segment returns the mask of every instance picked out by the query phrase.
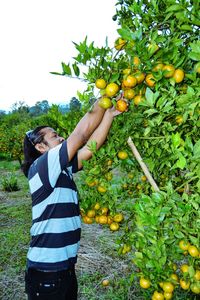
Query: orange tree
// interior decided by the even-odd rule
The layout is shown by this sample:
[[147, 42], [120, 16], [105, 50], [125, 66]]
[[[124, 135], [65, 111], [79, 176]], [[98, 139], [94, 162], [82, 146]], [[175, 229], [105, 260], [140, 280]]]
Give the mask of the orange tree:
[[[200, 201], [200, 96], [199, 74], [200, 70], [199, 11], [199, 2], [190, 0], [147, 0], [138, 1], [124, 0], [117, 2], [116, 15], [112, 18], [119, 23], [118, 36], [113, 47], [95, 47], [93, 42], [88, 44], [87, 38], [79, 44], [74, 43], [78, 53], [72, 65], [62, 62], [62, 75], [80, 77], [81, 65], [87, 66], [89, 71], [82, 75], [88, 83], [88, 88], [80, 98], [87, 107], [90, 97], [101, 97], [103, 103], [116, 105], [119, 99], [128, 102], [128, 111], [116, 118], [111, 129], [106, 144], [97, 152], [95, 148], [95, 142], [90, 145], [93, 152], [93, 158], [84, 164], [84, 170], [79, 181], [83, 221], [89, 224], [96, 222], [109, 227], [113, 231], [120, 230], [121, 234], [117, 239], [119, 255], [128, 254], [133, 267], [131, 280], [136, 277], [146, 298], [159, 299], [171, 299], [177, 293], [183, 293], [182, 299], [192, 299], [200, 293], [199, 267], [200, 249], [199, 241], [200, 217], [199, 209]], [[159, 192], [153, 191], [127, 144], [127, 140], [130, 135], [159, 188]], [[133, 271], [137, 266], [137, 273]]]

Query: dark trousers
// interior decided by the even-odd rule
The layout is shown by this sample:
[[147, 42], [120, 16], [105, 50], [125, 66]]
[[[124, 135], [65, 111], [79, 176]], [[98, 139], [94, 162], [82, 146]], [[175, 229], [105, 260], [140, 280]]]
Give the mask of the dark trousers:
[[75, 273], [75, 269], [74, 269], [60, 271], [56, 272], [46, 272], [33, 269], [29, 269], [25, 274], [25, 291], [28, 296], [28, 300], [77, 300], [77, 292], [78, 288], [76, 275]]

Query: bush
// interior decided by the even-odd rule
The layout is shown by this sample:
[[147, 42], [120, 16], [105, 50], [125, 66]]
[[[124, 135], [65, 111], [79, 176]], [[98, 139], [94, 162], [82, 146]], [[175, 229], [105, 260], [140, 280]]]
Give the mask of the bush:
[[16, 191], [20, 190], [17, 179], [17, 177], [12, 174], [9, 175], [4, 178], [3, 178], [1, 182], [3, 191], [12, 192], [12, 191]]

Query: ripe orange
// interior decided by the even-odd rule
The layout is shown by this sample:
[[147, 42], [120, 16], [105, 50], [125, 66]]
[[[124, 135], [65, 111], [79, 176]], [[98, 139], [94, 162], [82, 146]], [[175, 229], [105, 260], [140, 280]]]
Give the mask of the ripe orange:
[[136, 95], [133, 100], [133, 101], [136, 106], [140, 104], [139, 103], [143, 101], [144, 97], [143, 99], [142, 95]]
[[92, 224], [93, 223], [93, 219], [87, 216], [84, 216], [83, 218], [83, 222], [86, 224]]
[[180, 279], [180, 282], [179, 282], [182, 289], [186, 290], [189, 289], [190, 285], [190, 282], [188, 281], [186, 281], [182, 279]]
[[124, 86], [130, 88], [135, 87], [137, 83], [137, 79], [132, 75], [129, 75], [125, 78], [124, 78], [122, 82]]
[[115, 222], [112, 222], [110, 225], [110, 229], [111, 231], [115, 231], [119, 230], [119, 224]]
[[103, 215], [100, 215], [98, 219], [98, 223], [101, 224], [107, 224], [107, 216]]
[[135, 73], [134, 72], [134, 76], [136, 79], [138, 84], [142, 83], [143, 82], [145, 78], [145, 74], [139, 71]]
[[175, 71], [175, 70], [174, 66], [169, 64], [170, 65], [164, 65], [162, 71], [163, 69], [163, 74], [165, 78], [169, 78], [172, 77]]
[[196, 294], [200, 294], [200, 285], [196, 284], [198, 283], [194, 283], [190, 285], [192, 286], [190, 288], [192, 292]]
[[102, 207], [101, 211], [102, 215], [107, 215], [107, 214], [109, 210], [107, 207]]
[[163, 287], [161, 288], [165, 291], [163, 292], [172, 293], [174, 290], [174, 285], [170, 282], [166, 282], [168, 281], [164, 282], [163, 283]]
[[118, 154], [117, 154], [119, 159], [123, 160], [128, 158], [128, 153], [125, 151], [119, 151]]
[[121, 222], [124, 218], [124, 217], [122, 213], [117, 213], [116, 216], [115, 214], [113, 218], [114, 222], [120, 223], [118, 222]]
[[108, 216], [107, 219], [107, 224], [109, 225], [113, 222], [113, 218], [110, 216]]
[[116, 104], [116, 109], [121, 112], [122, 112], [126, 111], [128, 107], [128, 103], [124, 100], [123, 99], [119, 99]]
[[172, 299], [173, 295], [173, 294], [168, 292], [164, 292], [164, 299], [168, 300]]
[[157, 291], [156, 291], [153, 293], [152, 300], [164, 300], [164, 296], [163, 293], [161, 293]]
[[194, 279], [198, 281], [200, 281], [200, 270], [196, 270], [195, 272]]
[[103, 287], [104, 286], [108, 286], [109, 284], [109, 280], [108, 279], [104, 279], [102, 282]]
[[133, 65], [136, 67], [138, 67], [140, 64], [141, 63], [139, 57], [138, 56], [134, 56], [133, 61]]
[[112, 97], [116, 95], [119, 90], [119, 86], [115, 83], [110, 83], [106, 86], [105, 91], [105, 92], [108, 97]]
[[123, 70], [123, 74], [125, 75], [129, 75], [131, 73], [131, 69], [129, 68], [127, 68]]
[[162, 63], [158, 63], [153, 67], [152, 71], [155, 72], [159, 72], [157, 71], [162, 70], [164, 65]]
[[172, 77], [173, 79], [174, 77], [175, 82], [178, 83], [182, 82], [184, 78], [185, 74], [183, 70], [181, 69], [176, 69]]
[[199, 256], [199, 252], [196, 246], [190, 245], [188, 248], [188, 250], [189, 254], [193, 257], [198, 257]]
[[118, 49], [118, 51], [123, 49], [126, 43], [126, 41], [124, 39], [120, 38], [119, 38], [115, 40], [115, 42], [114, 46], [117, 51]]
[[180, 268], [180, 270], [184, 273], [185, 273], [189, 271], [189, 265], [185, 264], [182, 264]]
[[106, 187], [99, 185], [97, 188], [98, 192], [103, 193], [105, 193], [107, 191]]
[[177, 124], [179, 124], [183, 123], [183, 116], [179, 115], [175, 118]]
[[95, 217], [96, 212], [94, 211], [96, 210], [88, 210], [87, 215], [87, 216], [91, 218]]
[[129, 100], [133, 99], [133, 98], [135, 95], [135, 91], [132, 89], [126, 89], [124, 92], [124, 97]]
[[142, 288], [147, 289], [151, 286], [151, 283], [149, 279], [145, 279], [143, 276], [142, 279], [141, 277], [139, 283]]
[[182, 240], [179, 242], [179, 245], [180, 249], [184, 250], [188, 250], [188, 248], [190, 245], [190, 243], [188, 241]]
[[175, 281], [178, 282], [179, 280], [178, 275], [175, 273], [174, 273], [170, 275], [170, 278]]
[[95, 85], [98, 89], [104, 89], [105, 88], [107, 84], [105, 80], [101, 78], [100, 78], [96, 80]]
[[141, 175], [141, 179], [144, 183], [147, 179], [147, 178], [144, 174], [142, 177]]
[[153, 75], [153, 73], [152, 75], [151, 73], [147, 75], [145, 79], [145, 81], [148, 87], [154, 87], [155, 83], [155, 79]]
[[100, 208], [100, 204], [97, 202], [94, 206], [94, 208], [95, 210], [99, 210]]
[[111, 107], [112, 107], [112, 103], [110, 98], [106, 97], [101, 97], [99, 100], [98, 105], [99, 103], [99, 106], [105, 109], [107, 109]]

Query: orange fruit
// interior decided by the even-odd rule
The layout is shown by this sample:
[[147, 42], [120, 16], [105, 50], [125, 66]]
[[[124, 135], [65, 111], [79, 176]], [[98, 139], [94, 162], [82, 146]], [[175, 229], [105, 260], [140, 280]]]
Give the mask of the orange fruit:
[[99, 216], [97, 216], [99, 215], [95, 216], [95, 219], [96, 223], [99, 223]]
[[108, 216], [107, 219], [107, 224], [109, 225], [113, 222], [113, 218], [110, 216]]
[[116, 104], [116, 109], [121, 112], [122, 112], [126, 111], [128, 107], [128, 103], [124, 100], [123, 99], [119, 99]]
[[153, 75], [153, 73], [152, 75], [151, 73], [147, 75], [145, 79], [145, 81], [148, 87], [154, 87], [155, 83], [155, 79]]
[[109, 281], [108, 279], [104, 279], [102, 282], [103, 287], [104, 286], [108, 286], [110, 282]]
[[128, 153], [125, 151], [119, 151], [118, 154], [117, 154], [119, 159], [123, 160], [128, 158]]
[[196, 270], [195, 272], [194, 279], [198, 281], [200, 281], [200, 270]]
[[104, 89], [105, 88], [107, 84], [105, 80], [101, 78], [100, 78], [96, 80], [95, 85], [98, 89]]
[[87, 212], [87, 216], [91, 218], [95, 217], [96, 212], [94, 211], [96, 210], [90, 210]]
[[174, 273], [170, 275], [170, 278], [175, 281], [178, 282], [179, 280], [178, 275]]
[[183, 123], [183, 116], [179, 115], [175, 118], [176, 123], [179, 124]]
[[142, 288], [147, 289], [151, 286], [151, 283], [149, 279], [146, 279], [142, 277], [141, 279], [140, 277], [139, 283]]
[[189, 266], [190, 265], [185, 264], [181, 265], [180, 269], [183, 273], [187, 273], [189, 270]]
[[111, 231], [115, 231], [119, 230], [119, 224], [115, 222], [112, 222], [110, 225], [110, 229]]
[[163, 293], [161, 293], [157, 291], [156, 291], [153, 293], [152, 300], [164, 300], [164, 296]]
[[97, 202], [94, 206], [94, 208], [95, 210], [99, 210], [100, 208], [100, 204]]
[[124, 92], [124, 97], [129, 100], [133, 99], [133, 98], [135, 95], [135, 91], [132, 89], [126, 89]]
[[173, 295], [173, 294], [168, 292], [164, 292], [164, 299], [168, 300], [172, 299]]
[[164, 65], [162, 63], [158, 63], [153, 67], [152, 71], [155, 72], [157, 72], [161, 70], [162, 70]]
[[98, 223], [101, 224], [107, 224], [107, 216], [103, 215], [100, 215], [98, 219]]
[[147, 178], [144, 174], [142, 177], [141, 175], [141, 179], [144, 183], [147, 179]]
[[102, 215], [107, 215], [109, 210], [107, 207], [102, 207], [101, 211]]
[[121, 213], [117, 213], [117, 214], [113, 216], [113, 217], [114, 222], [118, 222], [117, 223], [121, 222], [124, 218], [123, 214]]
[[172, 77], [173, 79], [174, 77], [175, 82], [178, 83], [182, 82], [184, 78], [185, 74], [183, 70], [181, 69], [176, 69]]
[[106, 187], [99, 185], [97, 188], [98, 192], [103, 193], [105, 193], [107, 191]]
[[133, 100], [133, 101], [136, 106], [140, 104], [139, 103], [143, 101], [143, 99], [144, 99], [142, 95], [136, 95]]
[[101, 97], [98, 102], [98, 105], [103, 108], [105, 109], [109, 109], [108, 108], [112, 107], [112, 103], [110, 98], [106, 97]]
[[165, 78], [169, 78], [172, 77], [175, 71], [175, 70], [174, 66], [169, 64], [170, 65], [164, 65], [162, 70], [163, 72], [163, 74]]
[[131, 73], [131, 69], [129, 68], [127, 68], [122, 71], [124, 75], [129, 75]]
[[122, 82], [125, 87], [131, 88], [137, 85], [137, 80], [133, 75], [129, 75], [125, 78], [124, 78]]
[[163, 292], [172, 293], [174, 290], [174, 285], [170, 282], [166, 282], [168, 281], [164, 282], [163, 283], [163, 287], [161, 288], [165, 291]]
[[92, 224], [93, 223], [93, 219], [87, 216], [84, 216], [83, 218], [83, 222], [86, 224]]
[[118, 49], [118, 51], [123, 49], [126, 43], [126, 41], [124, 39], [120, 38], [119, 38], [115, 40], [115, 42], [114, 46], [117, 51]]
[[192, 284], [191, 284], [190, 288], [192, 292], [196, 294], [200, 294], [200, 285], [199, 285], [195, 283], [194, 283]]
[[190, 243], [188, 241], [182, 240], [179, 242], [179, 246], [181, 250], [188, 250], [188, 249], [190, 245]]
[[138, 56], [134, 56], [133, 59], [133, 65], [136, 67], [138, 67], [140, 64], [141, 63], [139, 57]]
[[116, 95], [119, 90], [119, 86], [115, 83], [110, 83], [106, 86], [105, 91], [105, 92], [108, 97], [112, 97]]
[[190, 285], [190, 282], [188, 281], [186, 281], [182, 279], [180, 279], [180, 282], [179, 282], [182, 289], [186, 290], [189, 289]]
[[188, 250], [189, 254], [193, 257], [198, 257], [199, 256], [199, 252], [196, 246], [190, 245], [188, 248]]
[[143, 82], [145, 78], [145, 74], [139, 71], [135, 73], [134, 72], [134, 76], [136, 79], [138, 84], [142, 83]]

